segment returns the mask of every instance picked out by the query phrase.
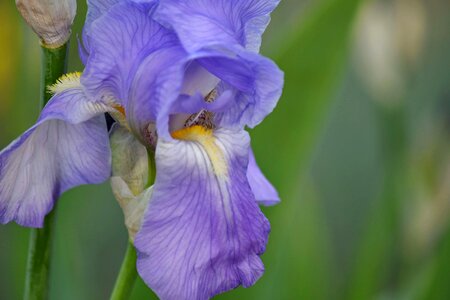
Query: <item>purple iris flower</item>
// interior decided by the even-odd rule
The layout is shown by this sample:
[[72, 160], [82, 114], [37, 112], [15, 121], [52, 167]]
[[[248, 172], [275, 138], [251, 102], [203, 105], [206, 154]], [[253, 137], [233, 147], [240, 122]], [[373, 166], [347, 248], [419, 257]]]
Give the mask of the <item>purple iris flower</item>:
[[[244, 127], [257, 125], [273, 110], [281, 94], [284, 76], [272, 61], [258, 54], [262, 34], [270, 19], [269, 15], [279, 2], [274, 0], [90, 0], [80, 51], [85, 67], [83, 74], [68, 74], [51, 88], [55, 95], [43, 110], [37, 123], [0, 153], [0, 223], [14, 221], [23, 226], [39, 227], [61, 193], [77, 185], [103, 182], [110, 177], [121, 177], [128, 191], [120, 197], [130, 199], [138, 195], [146, 201], [137, 209], [139, 216], [132, 238], [138, 253], [137, 269], [144, 280], [162, 299], [208, 299], [217, 294], [240, 286], [252, 286], [265, 270], [259, 255], [264, 252], [270, 229], [269, 223], [260, 210], [258, 204], [272, 205], [279, 201], [277, 192], [260, 171], [251, 150], [249, 136]], [[155, 151], [156, 179], [153, 186], [146, 190], [141, 181], [115, 170], [114, 152], [118, 147], [133, 171], [144, 151]], [[106, 111], [117, 121], [110, 140], [104, 117]]]

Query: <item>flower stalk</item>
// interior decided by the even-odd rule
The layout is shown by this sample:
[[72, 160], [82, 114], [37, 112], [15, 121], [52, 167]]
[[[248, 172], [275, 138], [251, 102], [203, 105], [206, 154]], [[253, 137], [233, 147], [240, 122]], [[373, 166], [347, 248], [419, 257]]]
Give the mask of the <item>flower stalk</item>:
[[127, 299], [130, 297], [135, 281], [137, 277], [136, 262], [137, 256], [133, 244], [129, 241], [127, 248], [121, 267], [120, 271], [118, 276], [110, 299], [113, 300], [120, 300]]
[[[54, 234], [56, 207], [46, 216], [43, 228], [35, 228], [31, 229], [28, 257], [26, 276], [25, 292], [24, 297], [25, 300], [40, 300], [48, 298], [52, 245]], [[40, 104], [43, 108], [51, 97], [50, 93], [47, 89], [48, 86], [53, 84], [66, 72], [68, 47], [67, 43], [62, 46], [57, 48], [50, 48], [42, 47], [41, 76], [41, 92]]]

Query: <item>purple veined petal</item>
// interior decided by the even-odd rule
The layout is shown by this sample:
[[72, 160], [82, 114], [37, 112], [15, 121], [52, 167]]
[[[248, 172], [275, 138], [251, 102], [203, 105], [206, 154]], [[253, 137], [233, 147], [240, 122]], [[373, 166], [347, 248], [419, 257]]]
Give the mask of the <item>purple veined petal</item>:
[[258, 52], [261, 44], [261, 36], [270, 20], [270, 14], [278, 4], [280, 0], [220, 0], [214, 1], [192, 0], [161, 0], [154, 14], [155, 19], [168, 27], [172, 28], [177, 32], [184, 47], [191, 53], [199, 50], [205, 47], [216, 46], [220, 45], [226, 48], [230, 45], [240, 45], [251, 51]]
[[123, 3], [128, 1], [132, 1], [138, 3], [153, 4], [158, 0], [87, 0], [88, 9], [82, 35], [83, 46], [81, 46], [83, 49], [83, 56], [89, 55], [89, 48], [90, 50], [89, 41], [89, 37], [92, 24], [94, 22], [105, 14], [115, 5], [119, 3]]
[[12, 143], [0, 153], [0, 223], [4, 224], [13, 221], [23, 226], [36, 227], [41, 227], [45, 216], [52, 208], [58, 197], [65, 191], [77, 185], [100, 183], [106, 180], [110, 174], [110, 152], [108, 134], [103, 113], [110, 108], [100, 102], [92, 102], [87, 99], [82, 88], [80, 87], [66, 90], [54, 96], [43, 110], [37, 123]]
[[[215, 50], [203, 50], [188, 56], [179, 46], [164, 50], [156, 52], [145, 59], [137, 71], [132, 86], [129, 104], [131, 108], [126, 108], [132, 123], [139, 123], [134, 127], [142, 129], [151, 120], [156, 120], [159, 136], [170, 139], [168, 122], [172, 115], [181, 113], [188, 114], [195, 112], [195, 106], [200, 109], [202, 100], [212, 89], [219, 86], [219, 98], [211, 104], [203, 103], [203, 108], [217, 113], [216, 118], [219, 126], [241, 128], [247, 125], [253, 127], [260, 123], [275, 107], [280, 97], [283, 85], [283, 74], [273, 62], [259, 55], [246, 51], [241, 51], [237, 54]], [[225, 92], [228, 97], [222, 97]]]
[[180, 92], [181, 94], [192, 95], [199, 93], [204, 97], [210, 93], [212, 89], [214, 89], [220, 81], [220, 79], [212, 74], [207, 70], [200, 65], [197, 61], [190, 61], [187, 65], [184, 74], [184, 78], [187, 80], [184, 80], [183, 85]]
[[129, 94], [130, 85], [138, 68], [147, 57], [152, 55], [156, 52], [172, 48], [179, 45], [178, 39], [174, 33], [168, 30], [152, 19], [149, 14], [153, 6], [149, 4], [140, 4], [128, 1], [124, 1], [112, 7], [91, 25], [89, 35], [89, 48], [90, 53], [82, 79], [82, 83], [93, 96], [113, 97], [125, 107]]
[[276, 190], [273, 186], [267, 179], [262, 172], [256, 162], [252, 149], [250, 149], [249, 154], [249, 162], [247, 172], [247, 178], [250, 186], [257, 202], [260, 204], [268, 206], [274, 205], [279, 203], [280, 199], [278, 194]]
[[218, 83], [218, 78], [198, 64], [197, 59], [210, 54], [209, 52], [201, 52], [189, 56], [180, 45], [172, 48], [158, 51], [146, 58], [141, 64], [135, 75], [130, 94], [130, 100], [127, 107], [127, 113], [134, 130], [142, 133], [150, 121], [156, 122], [159, 136], [171, 140], [170, 130], [175, 126], [169, 126], [178, 123], [179, 116], [173, 116], [177, 114], [182, 114], [180, 124], [193, 113], [197, 112], [207, 104], [203, 99]]
[[274, 62], [260, 55], [246, 51], [238, 51], [235, 56], [216, 56], [212, 55], [199, 59], [199, 63], [209, 71], [222, 80], [222, 84], [220, 90], [235, 89], [234, 103], [225, 111], [217, 114], [216, 119], [219, 125], [226, 127], [236, 127], [241, 128], [246, 125], [250, 127], [254, 127], [260, 123], [267, 115], [273, 111], [281, 95], [283, 86], [284, 76], [283, 72], [278, 68]]
[[[174, 114], [191, 114], [209, 106], [203, 99], [217, 86], [219, 79], [211, 73], [206, 70], [197, 62], [198, 58], [211, 54], [207, 52], [200, 52], [193, 55], [188, 55], [181, 46], [181, 45], [156, 51], [144, 59], [136, 72], [132, 85], [129, 102], [126, 108], [129, 120], [134, 130], [142, 135], [149, 122], [156, 122], [159, 136], [170, 139], [169, 122]], [[218, 106], [214, 104], [210, 107]]]
[[189, 54], [184, 50], [175, 34], [151, 19], [152, 6], [148, 4], [138, 4], [134, 2], [117, 3], [92, 24], [91, 52], [82, 79], [82, 83], [94, 97], [112, 97], [125, 108], [130, 126], [138, 136], [145, 137], [149, 123], [157, 123], [158, 134], [170, 140], [169, 120], [174, 112], [174, 107], [182, 94], [192, 95], [198, 93], [205, 96], [221, 81], [229, 85], [229, 90], [234, 90], [234, 101], [227, 111], [220, 111], [217, 118], [222, 126], [241, 128], [246, 125], [254, 127], [274, 108], [281, 93], [283, 78], [282, 72], [268, 59], [238, 47], [229, 50], [205, 49]]
[[169, 130], [169, 121], [172, 105], [180, 95], [185, 68], [188, 61], [186, 54], [181, 47], [172, 47], [156, 51], [144, 59], [136, 73], [131, 88], [130, 97], [126, 107], [127, 118], [134, 132], [139, 136], [144, 136], [149, 123], [153, 122], [157, 123], [158, 134], [161, 136], [170, 137]]
[[138, 251], [137, 269], [142, 278], [163, 300], [208, 299], [218, 294], [242, 285], [246, 287], [253, 285], [264, 272], [264, 267], [259, 256], [264, 252], [270, 229], [269, 223], [260, 210], [256, 202], [247, 180], [247, 171], [249, 147], [249, 135], [244, 131], [235, 131], [224, 129], [212, 131], [199, 126], [195, 126], [173, 134], [180, 140], [167, 141], [163, 139], [158, 142], [156, 153], [157, 175], [149, 205], [145, 214], [142, 226], [136, 237], [135, 244]]
[[88, 42], [86, 41], [82, 41], [84, 40], [84, 36], [81, 37], [77, 36], [78, 48], [79, 57], [83, 65], [86, 65], [87, 61], [89, 57], [88, 46]]
[[190, 56], [180, 46], [156, 52], [144, 60], [136, 73], [132, 87], [127, 110], [131, 124], [135, 131], [144, 131], [149, 121], [156, 121], [157, 125], [158, 135], [167, 139], [171, 139], [170, 131], [176, 127], [182, 127], [183, 119], [187, 119], [189, 115], [207, 107], [204, 97], [215, 88], [218, 83], [218, 78], [199, 65], [197, 59], [210, 53], [200, 52]]
[[[161, 51], [159, 56], [149, 56], [143, 61], [134, 78], [130, 100], [131, 109], [126, 109], [131, 115], [132, 122], [139, 123], [134, 127], [143, 129], [149, 120], [156, 121], [159, 135], [170, 140], [169, 125], [169, 120], [172, 120], [171, 115], [182, 113], [192, 113], [193, 108], [198, 106], [204, 96], [216, 86], [220, 92], [217, 100], [210, 104], [203, 103], [204, 109], [215, 112], [218, 124], [225, 127], [242, 128], [246, 125], [253, 127], [260, 123], [274, 108], [281, 94], [283, 83], [283, 74], [273, 62], [259, 55], [244, 50], [237, 55], [232, 53], [215, 50], [204, 50], [188, 56], [180, 47], [174, 47], [172, 51]], [[201, 71], [189, 72], [192, 66], [198, 70], [201, 65]], [[223, 80], [218, 85], [216, 78]], [[192, 95], [182, 95], [186, 91]], [[225, 92], [227, 97], [222, 97]]]
[[85, 27], [90, 27], [93, 22], [99, 18], [104, 14], [112, 7], [118, 3], [123, 2], [125, 2], [125, 0], [87, 0], [88, 10], [88, 12], [86, 18]]
[[[108, 11], [111, 7], [120, 2], [122, 2], [125, 0], [87, 0], [88, 10], [86, 17], [86, 20], [84, 25], [82, 38], [83, 44], [83, 52], [84, 56], [89, 55], [90, 50], [89, 40], [88, 36], [93, 22], [99, 18]], [[82, 59], [83, 61], [83, 56]]]

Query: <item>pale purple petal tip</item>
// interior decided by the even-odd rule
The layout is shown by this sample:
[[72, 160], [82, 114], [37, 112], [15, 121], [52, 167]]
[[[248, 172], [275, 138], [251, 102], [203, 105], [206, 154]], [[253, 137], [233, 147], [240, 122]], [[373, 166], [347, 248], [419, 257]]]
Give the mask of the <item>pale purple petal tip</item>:
[[257, 164], [252, 150], [250, 150], [249, 159], [249, 163], [247, 171], [247, 177], [251, 188], [257, 202], [260, 204], [269, 206], [277, 204], [281, 201], [276, 190], [270, 182], [269, 182], [260, 169]]

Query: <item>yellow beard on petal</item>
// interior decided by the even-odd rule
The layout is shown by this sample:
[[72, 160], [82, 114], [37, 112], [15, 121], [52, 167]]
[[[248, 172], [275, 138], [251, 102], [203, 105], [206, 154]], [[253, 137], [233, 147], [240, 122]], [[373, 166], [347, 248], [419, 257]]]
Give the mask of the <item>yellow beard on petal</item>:
[[122, 105], [116, 104], [112, 106], [114, 107], [114, 108], [124, 116], [122, 117], [126, 117], [126, 115], [125, 109]]
[[225, 159], [224, 154], [217, 144], [212, 130], [204, 127], [200, 125], [196, 125], [191, 127], [181, 129], [176, 131], [171, 134], [174, 139], [188, 141], [199, 143], [205, 151], [209, 158], [215, 173], [219, 177], [226, 177], [227, 173], [227, 164]]
[[71, 88], [77, 88], [81, 86], [80, 80], [81, 74], [80, 72], [72, 72], [74, 73], [69, 73], [64, 75], [59, 78], [55, 84], [51, 85], [47, 88], [50, 93], [55, 94], [59, 93]]
[[126, 128], [130, 131], [132, 131], [131, 130], [127, 121], [126, 116], [126, 112], [124, 107], [119, 104], [113, 103], [111, 103], [112, 108], [113, 108], [109, 113], [112, 118], [122, 126]]
[[[71, 73], [68, 73], [62, 76], [57, 80], [55, 84], [48, 86], [47, 88], [50, 93], [55, 95], [70, 89], [75, 88], [82, 88], [81, 81], [80, 81], [82, 73], [80, 72], [75, 72]], [[119, 104], [112, 98], [104, 101], [103, 104], [105, 104], [109, 107], [106, 110], [115, 120], [130, 131], [131, 131], [126, 118], [126, 112], [124, 107]], [[100, 101], [96, 103], [101, 103]]]

